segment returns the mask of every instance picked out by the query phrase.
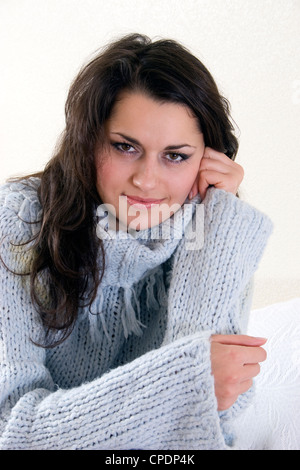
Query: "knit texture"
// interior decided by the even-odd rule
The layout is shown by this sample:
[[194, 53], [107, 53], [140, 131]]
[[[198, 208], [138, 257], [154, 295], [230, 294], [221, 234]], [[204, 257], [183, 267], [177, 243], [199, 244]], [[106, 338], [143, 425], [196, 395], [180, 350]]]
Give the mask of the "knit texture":
[[[44, 330], [40, 318], [30, 302], [28, 276], [16, 276], [0, 264], [0, 384], [1, 390], [0, 449], [226, 449], [235, 444], [231, 429], [233, 419], [246, 405], [251, 394], [246, 393], [226, 412], [218, 413], [210, 362], [210, 337], [212, 333], [241, 333], [246, 326], [251, 300], [251, 281], [272, 229], [272, 224], [266, 216], [231, 194], [210, 187], [204, 202], [204, 244], [200, 250], [187, 249], [192, 225], [188, 215], [181, 227], [185, 236], [180, 239], [145, 241], [141, 237], [110, 240], [100, 223], [98, 234], [104, 241], [107, 259], [107, 270], [91, 309], [81, 308], [74, 330], [67, 340], [53, 349], [45, 349], [35, 346], [31, 340], [43, 340]], [[21, 183], [6, 184], [0, 191], [0, 235], [2, 260], [16, 272], [28, 272], [33, 253], [27, 246], [14, 246], [26, 241], [39, 230], [41, 210], [35, 187], [38, 181], [33, 181], [30, 187]], [[41, 295], [47, 297], [47, 284], [41, 286]]]

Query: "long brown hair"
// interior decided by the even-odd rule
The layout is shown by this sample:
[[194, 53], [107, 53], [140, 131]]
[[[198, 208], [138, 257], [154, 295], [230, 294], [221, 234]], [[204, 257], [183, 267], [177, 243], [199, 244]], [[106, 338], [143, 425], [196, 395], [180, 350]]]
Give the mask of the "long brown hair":
[[[70, 88], [65, 108], [66, 126], [55, 153], [43, 172], [39, 173], [40, 183], [38, 194], [42, 207], [41, 227], [35, 241], [35, 255], [30, 274], [32, 300], [38, 309], [46, 329], [52, 338], [46, 346], [53, 346], [63, 341], [71, 332], [77, 317], [79, 307], [84, 304], [90, 306], [95, 297], [104, 269], [104, 252], [102, 244], [95, 234], [95, 207], [101, 203], [96, 188], [96, 173], [94, 157], [96, 145], [105, 143], [104, 124], [111, 114], [115, 101], [122, 90], [140, 90], [157, 100], [184, 104], [192, 110], [204, 135], [205, 145], [227, 154], [233, 160], [237, 152], [238, 144], [231, 121], [229, 103], [219, 92], [214, 80], [204, 65], [185, 48], [173, 40], [158, 40], [153, 42], [146, 36], [133, 34], [116, 41], [97, 54], [79, 73]], [[48, 276], [51, 305], [47, 307], [40, 302], [36, 285], [37, 277], [46, 270]]]

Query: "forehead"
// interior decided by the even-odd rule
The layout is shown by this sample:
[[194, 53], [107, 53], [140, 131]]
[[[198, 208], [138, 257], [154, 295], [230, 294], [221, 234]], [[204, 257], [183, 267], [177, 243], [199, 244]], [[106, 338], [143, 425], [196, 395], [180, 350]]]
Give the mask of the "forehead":
[[169, 102], [158, 101], [141, 92], [123, 92], [118, 98], [114, 106], [110, 117], [107, 122], [107, 130], [113, 132], [121, 131], [125, 133], [125, 130], [153, 136], [162, 135], [170, 136], [174, 135], [181, 136], [196, 136], [201, 134], [197, 119], [186, 105]]

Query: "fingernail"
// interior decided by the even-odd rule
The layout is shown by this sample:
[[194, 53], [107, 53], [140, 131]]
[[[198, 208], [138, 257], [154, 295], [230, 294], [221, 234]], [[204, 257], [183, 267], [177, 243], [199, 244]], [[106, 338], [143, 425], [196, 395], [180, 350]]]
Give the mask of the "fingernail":
[[264, 342], [268, 341], [267, 340], [267, 338], [261, 337], [256, 337], [255, 336], [256, 340]]

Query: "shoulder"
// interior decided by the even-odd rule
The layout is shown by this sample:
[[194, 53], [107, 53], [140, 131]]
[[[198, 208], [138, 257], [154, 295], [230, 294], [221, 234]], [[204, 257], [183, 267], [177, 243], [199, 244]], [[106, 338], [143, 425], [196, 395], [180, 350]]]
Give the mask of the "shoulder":
[[8, 182], [0, 187], [0, 208], [7, 208], [17, 213], [19, 212], [20, 208], [24, 203], [26, 201], [37, 204], [39, 202], [38, 193], [37, 194], [40, 184], [40, 178], [33, 177], [21, 180], [16, 180]]
[[42, 214], [42, 209], [38, 194], [38, 189], [40, 185], [40, 178], [33, 178], [13, 181], [7, 183], [0, 187], [0, 231], [1, 235], [13, 235], [15, 240], [19, 242], [23, 241], [24, 237], [33, 235], [36, 229]]

